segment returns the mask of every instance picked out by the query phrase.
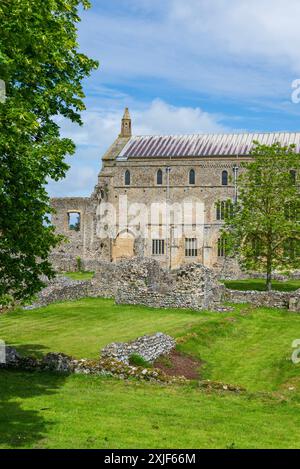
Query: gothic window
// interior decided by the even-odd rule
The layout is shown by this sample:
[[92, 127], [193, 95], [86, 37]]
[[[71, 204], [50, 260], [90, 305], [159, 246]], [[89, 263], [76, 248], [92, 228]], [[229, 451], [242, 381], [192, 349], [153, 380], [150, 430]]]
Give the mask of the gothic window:
[[295, 185], [296, 183], [296, 171], [294, 170], [290, 170], [290, 175], [292, 184]]
[[196, 257], [198, 256], [197, 239], [195, 238], [186, 238], [185, 241], [185, 256], [188, 257]]
[[69, 212], [68, 215], [68, 224], [69, 230], [78, 231], [80, 231], [80, 212]]
[[226, 200], [228, 201], [219, 201], [216, 205], [216, 218], [218, 221], [225, 220], [225, 218], [232, 217], [233, 215], [233, 205], [231, 200]]
[[152, 255], [164, 255], [165, 253], [165, 240], [163, 239], [153, 239], [152, 242]]
[[189, 173], [189, 183], [190, 185], [194, 185], [195, 183], [195, 170], [193, 169], [191, 169]]
[[129, 186], [131, 182], [131, 178], [130, 171], [128, 170], [126, 170], [125, 175], [125, 185], [128, 186]]
[[227, 186], [228, 184], [228, 173], [227, 171], [223, 171], [222, 174], [222, 184], [223, 186]]
[[223, 237], [222, 237], [218, 239], [218, 257], [224, 257], [226, 256], [227, 240]]
[[163, 174], [161, 169], [160, 168], [157, 172], [157, 185], [162, 185], [163, 181]]

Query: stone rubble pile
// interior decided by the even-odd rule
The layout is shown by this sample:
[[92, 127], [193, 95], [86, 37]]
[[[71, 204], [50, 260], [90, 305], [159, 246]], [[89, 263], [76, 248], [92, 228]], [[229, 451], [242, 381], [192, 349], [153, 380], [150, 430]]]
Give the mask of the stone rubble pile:
[[129, 365], [130, 355], [136, 354], [143, 358], [146, 362], [152, 363], [161, 356], [169, 354], [176, 346], [175, 340], [171, 337], [162, 333], [157, 333], [153, 335], [146, 335], [127, 343], [111, 343], [101, 350], [101, 358], [111, 358]]

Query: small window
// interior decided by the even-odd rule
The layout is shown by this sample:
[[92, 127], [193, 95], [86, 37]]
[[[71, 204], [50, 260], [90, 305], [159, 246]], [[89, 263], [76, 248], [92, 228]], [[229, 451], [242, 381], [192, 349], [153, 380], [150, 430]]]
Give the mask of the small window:
[[131, 182], [131, 178], [130, 171], [128, 170], [126, 170], [125, 175], [125, 185], [129, 186]]
[[161, 169], [160, 168], [157, 172], [157, 185], [162, 185], [163, 181], [163, 174]]
[[68, 215], [68, 222], [69, 230], [78, 231], [76, 232], [80, 231], [80, 212], [69, 212]]
[[218, 239], [218, 257], [226, 257], [227, 240], [223, 237]]
[[296, 183], [296, 171], [294, 170], [290, 170], [290, 175], [292, 184], [295, 185]]
[[227, 171], [223, 171], [222, 174], [222, 184], [223, 186], [227, 186], [228, 184], [228, 173]]
[[153, 240], [152, 241], [152, 255], [164, 255], [165, 253], [165, 240], [161, 239], [155, 239]]
[[195, 170], [193, 169], [191, 169], [189, 173], [189, 183], [190, 185], [194, 185], [195, 183]]
[[198, 256], [197, 239], [195, 238], [186, 238], [185, 241], [185, 256], [188, 257], [196, 257]]

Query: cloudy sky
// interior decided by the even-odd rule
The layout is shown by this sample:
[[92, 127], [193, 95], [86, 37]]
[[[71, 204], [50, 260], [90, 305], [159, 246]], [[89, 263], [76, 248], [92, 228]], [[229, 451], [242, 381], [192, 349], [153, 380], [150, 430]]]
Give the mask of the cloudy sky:
[[61, 120], [62, 135], [72, 138], [77, 145], [77, 153], [70, 160], [71, 168], [66, 179], [58, 183], [50, 182], [48, 188], [51, 196], [88, 196], [94, 188], [101, 165], [101, 155], [119, 134], [120, 120], [125, 106], [129, 106], [133, 122], [133, 134], [184, 134], [209, 132], [299, 130], [300, 105], [291, 102], [292, 82], [300, 77], [300, 27], [300, 0], [92, 0], [93, 8], [82, 13], [82, 21], [79, 27], [80, 50], [100, 62], [100, 67], [84, 84], [87, 110], [83, 114], [84, 127], [79, 127]]

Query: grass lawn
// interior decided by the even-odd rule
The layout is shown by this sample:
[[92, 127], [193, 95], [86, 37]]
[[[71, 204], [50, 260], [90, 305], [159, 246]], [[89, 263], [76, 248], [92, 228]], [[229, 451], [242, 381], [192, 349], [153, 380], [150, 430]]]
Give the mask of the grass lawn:
[[244, 386], [248, 392], [244, 395], [200, 391], [196, 384], [170, 387], [132, 381], [128, 382], [89, 376], [67, 376], [51, 374], [0, 371], [0, 447], [83, 448], [169, 447], [224, 448], [232, 446], [245, 448], [264, 447], [298, 447], [300, 439], [300, 366], [291, 363], [292, 341], [300, 337], [300, 316], [283, 310], [236, 305], [233, 313], [194, 312], [183, 310], [150, 309], [145, 307], [114, 305], [113, 300], [90, 299], [57, 304], [32, 311], [20, 311], [0, 316], [0, 338], [15, 346], [24, 353], [37, 355], [51, 351], [61, 351], [78, 357], [97, 358], [100, 348], [112, 341], [128, 340], [146, 333], [161, 331], [180, 338], [180, 349], [204, 361], [201, 372], [203, 378]]
[[[266, 291], [266, 279], [246, 279], [244, 280], [222, 280], [222, 284], [223, 282], [227, 288], [237, 290], [243, 290], [243, 291], [247, 290]], [[280, 281], [272, 280], [272, 286], [273, 290], [282, 291], [295, 291], [300, 288], [300, 280], [296, 280]]]
[[73, 280], [89, 280], [93, 278], [94, 274], [94, 272], [83, 271], [81, 272], [76, 271], [74, 272], [67, 272], [63, 273], [63, 275], [72, 279]]
[[52, 351], [58, 351], [75, 356], [77, 358], [97, 358], [101, 348], [113, 341], [126, 341], [142, 335], [160, 331], [170, 333], [176, 336], [186, 330], [199, 321], [199, 313], [175, 309], [167, 310], [162, 310], [136, 306], [115, 305], [113, 300], [87, 298], [82, 300], [50, 305], [44, 308], [24, 312], [23, 310], [6, 315], [0, 316], [0, 337], [7, 342], [18, 347], [22, 353], [39, 355]]
[[225, 448], [233, 446], [237, 448], [295, 448], [299, 445], [300, 435], [300, 414], [299, 401], [287, 403], [277, 399], [230, 395], [208, 394], [192, 386], [182, 386], [164, 387], [158, 385], [134, 382], [125, 382], [97, 377], [75, 375], [69, 376], [0, 371], [1, 390], [0, 448], [144, 448]]

